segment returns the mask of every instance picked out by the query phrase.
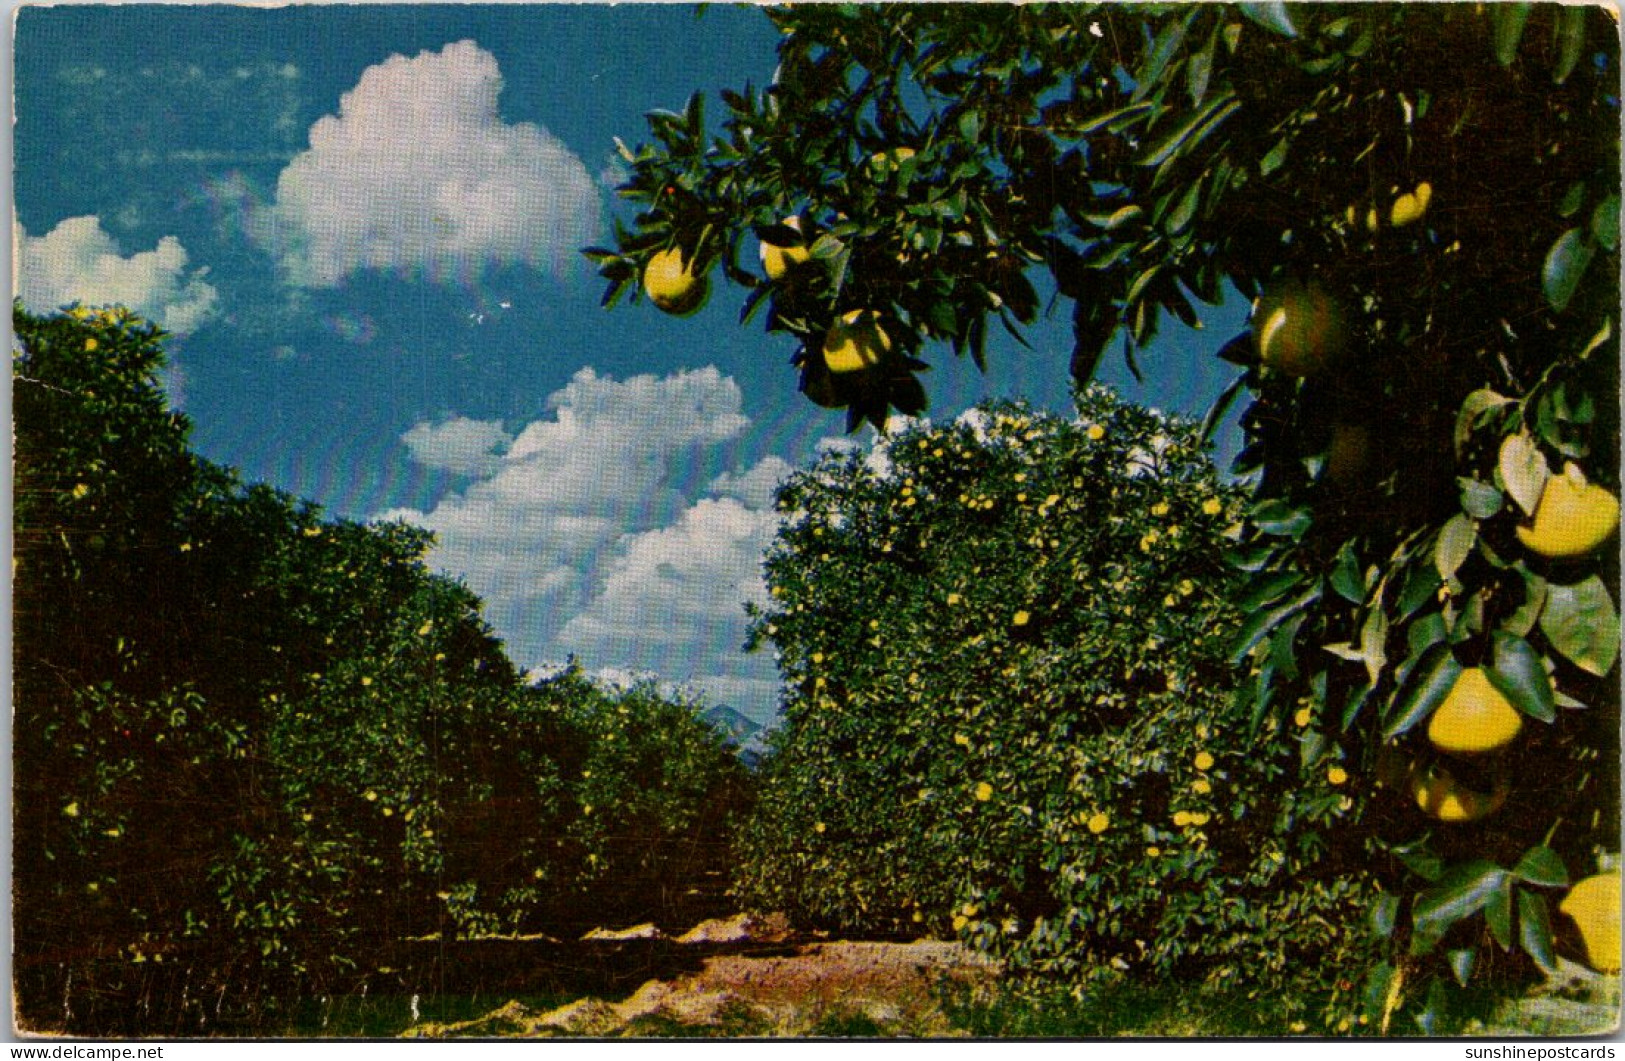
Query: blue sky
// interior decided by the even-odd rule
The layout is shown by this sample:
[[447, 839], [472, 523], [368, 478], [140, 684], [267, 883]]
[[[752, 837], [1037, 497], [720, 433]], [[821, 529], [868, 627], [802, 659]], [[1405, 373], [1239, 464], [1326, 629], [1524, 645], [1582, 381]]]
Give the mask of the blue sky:
[[[609, 678], [652, 673], [765, 721], [775, 711], [776, 675], [769, 655], [743, 655], [744, 601], [761, 599], [759, 555], [773, 533], [772, 486], [844, 432], [844, 419], [799, 397], [786, 339], [737, 323], [741, 292], [720, 286], [699, 316], [674, 321], [644, 303], [607, 312], [579, 247], [606, 240], [616, 178], [614, 139], [644, 141], [646, 110], [680, 107], [691, 92], [771, 81], [777, 32], [754, 10], [660, 5], [406, 5], [269, 7], [69, 6], [24, 9], [16, 22], [14, 162], [18, 291], [32, 309], [123, 301], [174, 331], [168, 384], [202, 454], [352, 519], [406, 518], [438, 533], [430, 563], [464, 580], [487, 601], [487, 616], [520, 667], [548, 667], [572, 657]], [[1019, 396], [1064, 412], [1070, 309], [1032, 331], [1033, 353], [1006, 342], [993, 348], [987, 377], [941, 350], [928, 377], [933, 419], [948, 419], [985, 396]], [[1171, 336], [1146, 357], [1143, 387], [1109, 356], [1102, 376], [1136, 401], [1199, 416], [1229, 375], [1209, 353], [1240, 325], [1240, 308], [1228, 306], [1205, 334]]]

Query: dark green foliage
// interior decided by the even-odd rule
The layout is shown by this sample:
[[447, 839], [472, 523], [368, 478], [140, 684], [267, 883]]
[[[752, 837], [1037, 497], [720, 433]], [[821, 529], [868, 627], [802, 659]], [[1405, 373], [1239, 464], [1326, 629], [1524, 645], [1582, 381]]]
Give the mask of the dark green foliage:
[[1238, 619], [1235, 578], [1221, 559], [1240, 501], [1203, 456], [1194, 426], [1128, 405], [1096, 385], [1080, 393], [1076, 420], [996, 405], [952, 426], [908, 429], [889, 439], [872, 460], [834, 454], [787, 482], [779, 502], [790, 519], [768, 556], [773, 605], [756, 618], [754, 636], [776, 647], [787, 688], [786, 720], [764, 769], [758, 812], [743, 837], [742, 891], [748, 900], [848, 932], [952, 932], [1020, 976], [1083, 984], [1129, 971], [1139, 979], [1304, 988], [1324, 977], [1328, 998], [1342, 964], [1370, 946], [1357, 917], [1377, 875], [1350, 855], [1372, 788], [1334, 775], [1338, 754], [1279, 715], [1258, 732], [1234, 694], [1226, 656]]
[[[1619, 496], [1619, 46], [1617, 25], [1602, 8], [1553, 4], [799, 5], [767, 12], [782, 32], [774, 84], [724, 92], [721, 134], [706, 137], [697, 95], [681, 116], [651, 115], [652, 144], [629, 152], [625, 194], [641, 211], [613, 248], [591, 251], [616, 298], [655, 247], [681, 243], [747, 290], [745, 315], [765, 307], [768, 330], [789, 334], [808, 397], [849, 410], [851, 426], [924, 403], [915, 373], [941, 343], [979, 362], [990, 321], [1018, 331], [1045, 285], [1073, 304], [1072, 373], [1086, 380], [1119, 335], [1129, 364], [1169, 319], [1188, 325], [1232, 288], [1248, 299], [1288, 287], [1323, 291], [1334, 305], [1291, 374], [1263, 363], [1257, 341], [1269, 322], [1212, 341], [1210, 353], [1239, 367], [1225, 403], [1241, 402], [1246, 443], [1236, 466], [1254, 492], [1232, 562], [1247, 575], [1233, 657], [1244, 678], [1234, 703], [1251, 731], [1306, 710], [1305, 786], [1328, 754], [1369, 779], [1384, 757], [1399, 762], [1371, 821], [1389, 854], [1372, 856], [1361, 837], [1342, 853], [1395, 872], [1389, 959], [1373, 992], [1383, 1031], [1427, 1027], [1449, 985], [1476, 978], [1527, 975], [1548, 964], [1564, 927], [1549, 911], [1564, 885], [1522, 879], [1513, 867], [1545, 847], [1574, 880], [1618, 863], [1618, 552], [1614, 539], [1580, 557], [1546, 558], [1519, 539], [1551, 477], [1576, 476]], [[1437, 763], [1425, 727], [1459, 670], [1482, 664], [1527, 720], [1522, 738], [1497, 761], [1443, 764], [1486, 788], [1514, 780], [1506, 805], [1481, 823], [1440, 823], [1418, 811], [1405, 774]], [[909, 361], [845, 390], [829, 386], [817, 354], [827, 322], [855, 306], [878, 312]], [[809, 266], [769, 282], [740, 265], [740, 250], [791, 213], [816, 237]], [[1487, 901], [1450, 887], [1481, 862], [1499, 875]]]
[[186, 419], [166, 409], [156, 375], [163, 362], [160, 333], [122, 310], [37, 317], [16, 308], [14, 896], [17, 985], [24, 1026], [119, 1034], [260, 1027], [268, 1010], [301, 994], [335, 995], [397, 983], [388, 955], [409, 937], [579, 928], [597, 918], [684, 910], [683, 887], [719, 874], [744, 773], [719, 734], [651, 689], [606, 694], [572, 673], [536, 688], [524, 686], [465, 587], [427, 570], [428, 533], [405, 525], [324, 520], [314, 508], [199, 459], [188, 450]]

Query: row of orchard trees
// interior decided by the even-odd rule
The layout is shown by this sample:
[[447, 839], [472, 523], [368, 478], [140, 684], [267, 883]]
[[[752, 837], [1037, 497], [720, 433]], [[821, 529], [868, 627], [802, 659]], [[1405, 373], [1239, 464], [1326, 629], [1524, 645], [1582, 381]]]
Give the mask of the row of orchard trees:
[[129, 1033], [251, 1027], [267, 998], [361, 990], [406, 937], [574, 929], [599, 918], [661, 915], [651, 897], [678, 894], [725, 858], [714, 842], [743, 788], [737, 757], [691, 710], [644, 687], [606, 693], [573, 669], [533, 685], [524, 684], [485, 625], [475, 596], [423, 564], [429, 535], [406, 525], [340, 522], [265, 486], [249, 486], [189, 451], [185, 418], [167, 408], [159, 383], [162, 333], [119, 309], [36, 316], [15, 308], [14, 949], [21, 1018], [27, 1027]]
[[[1379, 875], [1349, 862], [1337, 835], [1360, 827], [1367, 801], [1324, 747], [1304, 745], [1301, 724], [1250, 729], [1248, 708], [1234, 700], [1226, 653], [1239, 625], [1238, 579], [1222, 559], [1240, 507], [1240, 491], [1221, 485], [1194, 426], [1123, 402], [1097, 384], [1079, 392], [1076, 419], [1037, 413], [1017, 404], [980, 408], [950, 426], [908, 428], [868, 456], [835, 454], [792, 478], [779, 499], [790, 520], [768, 556], [771, 603], [755, 617], [754, 634], [777, 648], [786, 682], [786, 723], [764, 768], [757, 812], [742, 841], [742, 891], [752, 903], [847, 929], [955, 933], [1023, 973], [1082, 987], [1115, 970], [1224, 985], [1261, 984], [1290, 970], [1302, 989], [1287, 1003], [1294, 1017], [1325, 1001], [1319, 973], [1330, 991], [1371, 949], [1357, 915], [1375, 895]], [[1334, 1001], [1349, 1014], [1352, 984]]]
[[[1405, 1010], [1429, 1027], [1451, 983], [1551, 966], [1567, 933], [1597, 969], [1618, 969], [1618, 644], [1619, 29], [1606, 10], [1585, 5], [800, 5], [765, 11], [782, 33], [773, 85], [724, 91], [721, 130], [708, 129], [698, 94], [683, 111], [650, 114], [653, 143], [628, 151], [623, 194], [639, 211], [611, 247], [590, 249], [614, 301], [637, 287], [666, 312], [692, 311], [717, 273], [748, 291], [743, 310], [782, 337], [801, 392], [858, 424], [925, 407], [919, 373], [939, 345], [982, 363], [990, 326], [1018, 332], [1047, 305], [1068, 307], [1074, 324], [1071, 372], [1084, 382], [1117, 337], [1131, 365], [1167, 319], [1194, 326], [1230, 287], [1256, 302], [1247, 332], [1211, 345], [1238, 373], [1214, 414], [1241, 402], [1245, 445], [1235, 467], [1251, 491], [1226, 559], [1239, 581], [1223, 583], [1237, 628], [1225, 647], [1236, 687], [1206, 724], [1270, 762], [1281, 741], [1297, 746], [1297, 762], [1252, 795], [1311, 800], [1330, 782], [1346, 794], [1359, 825], [1285, 812], [1326, 870], [1381, 884], [1361, 900], [1381, 955], [1368, 964], [1367, 1025], [1388, 1030]], [[829, 693], [851, 728], [818, 711], [816, 659], [861, 650], [859, 619], [831, 610], [830, 645], [805, 640], [786, 660], [794, 690], [787, 743], [809, 742], [791, 787], [874, 792], [864, 730], [908, 684]], [[1010, 808], [987, 764], [965, 818], [936, 850], [959, 882], [960, 928], [989, 940], [985, 911], [1009, 906], [1015, 935], [1050, 930], [1044, 904], [1009, 898], [1062, 866], [1056, 853], [1035, 870], [984, 854], [981, 837], [1052, 821], [1030, 796]], [[948, 702], [936, 733], [916, 720], [908, 776], [925, 778], [937, 753], [972, 761], [985, 741]], [[1019, 759], [1031, 783], [1088, 743], [1043, 721], [1031, 735], [1046, 751]], [[1121, 946], [1118, 897], [1068, 930], [1081, 953]], [[896, 896], [873, 865], [870, 916], [892, 917], [905, 901], [945, 918], [947, 893]], [[1204, 903], [1215, 918], [1236, 899], [1222, 875], [1166, 891], [1166, 903]], [[1087, 759], [1080, 784], [1135, 783], [1144, 755]], [[1006, 698], [1004, 711], [1047, 721], [1057, 695], [1089, 696], [1086, 686]], [[886, 590], [919, 601], [936, 572], [924, 561], [885, 575]], [[804, 568], [852, 563], [847, 550], [804, 551], [793, 533], [787, 551]], [[989, 645], [1026, 646], [1003, 614], [977, 618]], [[1109, 828], [1062, 843], [1121, 842], [1111, 801], [1092, 793]], [[887, 812], [910, 823], [930, 799], [894, 790]], [[933, 627], [916, 654], [933, 661], [955, 629]], [[1090, 496], [1087, 476], [1054, 488], [1062, 500]], [[965, 673], [989, 692], [1006, 676], [987, 667]], [[1263, 858], [1271, 846], [1259, 834], [1236, 857]], [[854, 917], [851, 902], [823, 897], [831, 916]], [[995, 896], [979, 861], [1006, 875]], [[927, 753], [948, 733], [970, 741]]]

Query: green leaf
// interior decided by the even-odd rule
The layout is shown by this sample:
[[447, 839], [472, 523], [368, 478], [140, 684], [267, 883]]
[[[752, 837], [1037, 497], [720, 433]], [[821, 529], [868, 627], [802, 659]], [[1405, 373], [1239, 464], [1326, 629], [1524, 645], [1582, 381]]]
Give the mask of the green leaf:
[[[1150, 267], [1141, 273], [1131, 285], [1124, 301], [1129, 305], [1132, 305], [1141, 300], [1146, 288], [1154, 282], [1162, 267], [1160, 263]], [[1127, 209], [1138, 209], [1136, 206]]]
[[1489, 9], [1492, 26], [1493, 53], [1498, 63], [1504, 67], [1509, 67], [1516, 57], [1519, 45], [1532, 5], [1528, 3], [1503, 3], [1493, 4]]
[[1413, 873], [1431, 883], [1439, 881], [1443, 875], [1444, 867], [1442, 858], [1426, 846], [1425, 840], [1393, 848], [1392, 853]]
[[1391, 938], [1397, 922], [1400, 906], [1399, 896], [1389, 893], [1384, 893], [1377, 898], [1370, 908], [1369, 919], [1373, 933], [1379, 938], [1386, 939]]
[[1094, 117], [1074, 129], [1073, 134], [1081, 139], [1117, 123], [1126, 123], [1130, 120], [1152, 112], [1155, 106], [1152, 102], [1138, 102]]
[[1540, 654], [1523, 638], [1498, 631], [1492, 636], [1493, 651], [1491, 663], [1485, 670], [1486, 678], [1519, 710], [1530, 717], [1549, 723], [1555, 720], [1555, 707], [1552, 683], [1545, 670]]
[[1318, 580], [1301, 594], [1283, 603], [1276, 604], [1253, 613], [1238, 632], [1233, 643], [1232, 658], [1238, 663], [1247, 656], [1251, 649], [1271, 631], [1288, 617], [1308, 606], [1321, 596], [1321, 584]]
[[1458, 984], [1465, 987], [1470, 979], [1476, 955], [1476, 950], [1472, 948], [1451, 949], [1447, 954], [1447, 958], [1454, 976]]
[[1543, 887], [1566, 887], [1570, 881], [1563, 860], [1549, 847], [1542, 844], [1527, 850], [1513, 869], [1514, 875], [1523, 881]]
[[1308, 506], [1295, 507], [1281, 501], [1272, 501], [1255, 506], [1252, 515], [1252, 523], [1264, 534], [1277, 537], [1299, 538], [1313, 523], [1313, 514]]
[[981, 112], [972, 106], [963, 111], [957, 121], [959, 132], [964, 141], [968, 143], [976, 143], [980, 137], [982, 122]]
[[1586, 5], [1563, 6], [1558, 16], [1559, 57], [1553, 72], [1553, 82], [1562, 85], [1575, 69], [1584, 50], [1586, 24], [1588, 12]]
[[1437, 644], [1445, 643], [1449, 631], [1443, 613], [1434, 611], [1409, 624], [1406, 633], [1406, 641], [1410, 657], [1399, 672], [1401, 681], [1405, 680], [1415, 665], [1420, 664], [1420, 658], [1430, 648]]
[[1350, 691], [1345, 702], [1340, 721], [1341, 729], [1345, 732], [1349, 731], [1364, 705], [1369, 699], [1374, 688], [1368, 683], [1358, 682]]
[[1491, 484], [1467, 477], [1458, 477], [1462, 510], [1476, 519], [1488, 519], [1500, 511], [1503, 503], [1503, 496], [1500, 490]]
[[1135, 160], [1138, 166], [1159, 166], [1176, 154], [1196, 145], [1232, 114], [1242, 106], [1232, 93], [1225, 93], [1203, 106]]
[[1204, 444], [1210, 440], [1214, 432], [1244, 388], [1247, 377], [1245, 373], [1234, 379], [1215, 400], [1205, 415], [1200, 430], [1199, 437]]
[[1390, 739], [1408, 731], [1423, 719], [1429, 716], [1445, 698], [1463, 671], [1446, 644], [1438, 644], [1429, 649], [1409, 674], [1405, 684], [1393, 701], [1391, 717], [1384, 727], [1384, 738]]
[[1266, 604], [1279, 599], [1291, 589], [1304, 583], [1304, 576], [1294, 571], [1260, 573], [1250, 581], [1244, 594], [1237, 602], [1236, 608], [1243, 613], [1250, 612]]
[[1357, 604], [1363, 602], [1365, 595], [1365, 585], [1355, 554], [1353, 541], [1346, 541], [1337, 554], [1330, 577], [1330, 582], [1335, 592], [1348, 602]]
[[1619, 616], [1601, 576], [1593, 575], [1578, 584], [1549, 584], [1545, 610], [1541, 613], [1540, 628], [1556, 651], [1580, 668], [1599, 677], [1605, 676], [1613, 667], [1618, 654], [1620, 635]]
[[1387, 615], [1381, 604], [1380, 592], [1362, 627], [1360, 637], [1360, 649], [1370, 683], [1376, 685], [1387, 662], [1385, 647], [1389, 625]]
[[1501, 629], [1518, 637], [1525, 637], [1533, 630], [1545, 607], [1549, 597], [1548, 583], [1543, 577], [1524, 568], [1521, 572], [1524, 582], [1524, 599], [1517, 609], [1502, 620]]
[[1187, 60], [1186, 73], [1187, 90], [1193, 106], [1200, 106], [1205, 98], [1211, 77], [1214, 55], [1218, 37], [1215, 32], [1209, 36], [1207, 44]]
[[1189, 226], [1199, 204], [1203, 183], [1200, 179], [1193, 179], [1185, 190], [1174, 210], [1165, 218], [1164, 229], [1169, 235], [1176, 235], [1182, 232]]
[[1542, 970], [1549, 974], [1555, 972], [1557, 967], [1553, 946], [1553, 937], [1546, 897], [1540, 893], [1519, 889], [1517, 896], [1520, 945]]
[[1187, 17], [1168, 22], [1162, 28], [1149, 51], [1145, 64], [1134, 75], [1136, 85], [1133, 98], [1141, 99], [1158, 90], [1165, 72], [1183, 42], [1191, 20]]
[[1546, 463], [1534, 439], [1524, 431], [1508, 436], [1503, 440], [1498, 457], [1498, 469], [1504, 489], [1526, 514], [1532, 515], [1540, 500], [1549, 475]]
[[1300, 612], [1281, 624], [1271, 638], [1271, 648], [1270, 657], [1277, 671], [1287, 681], [1295, 680], [1298, 674], [1296, 654], [1294, 650], [1298, 631], [1307, 617], [1304, 613]]
[[1411, 565], [1395, 604], [1394, 622], [1402, 622], [1410, 617], [1418, 609], [1435, 598], [1441, 585], [1441, 578], [1432, 564], [1421, 563]]
[[1274, 679], [1275, 675], [1275, 664], [1273, 658], [1266, 658], [1254, 685], [1254, 704], [1250, 720], [1249, 733], [1256, 734], [1277, 689]]
[[1554, 242], [1547, 255], [1542, 270], [1542, 286], [1546, 299], [1555, 312], [1562, 313], [1577, 289], [1595, 250], [1581, 228], [1575, 227], [1565, 232]]
[[1457, 923], [1487, 907], [1498, 891], [1505, 891], [1509, 878], [1507, 871], [1484, 859], [1475, 859], [1449, 868], [1434, 885], [1418, 895], [1413, 910], [1413, 924], [1419, 933], [1440, 937]]
[[1238, 5], [1243, 15], [1252, 22], [1284, 37], [1295, 38], [1298, 34], [1285, 3], [1274, 0], [1267, 2], [1243, 3]]
[[1596, 206], [1590, 220], [1590, 230], [1593, 240], [1607, 251], [1612, 252], [1618, 248], [1620, 196], [1616, 194], [1611, 194]]
[[1466, 515], [1457, 513], [1440, 530], [1434, 553], [1434, 564], [1441, 578], [1446, 581], [1452, 579], [1471, 553], [1477, 539], [1477, 525]]
[[1576, 180], [1570, 183], [1557, 208], [1558, 215], [1565, 219], [1571, 218], [1583, 207], [1586, 190], [1585, 182]]
[[1448, 991], [1445, 980], [1441, 977], [1433, 977], [1428, 982], [1428, 988], [1422, 1011], [1414, 1015], [1414, 1021], [1421, 1035], [1430, 1037], [1438, 1034], [1440, 1022], [1449, 1007]]
[[1262, 176], [1268, 177], [1285, 163], [1292, 138], [1288, 136], [1279, 140], [1260, 162], [1260, 172]]
[[1459, 455], [1471, 432], [1481, 415], [1490, 409], [1505, 406], [1513, 403], [1511, 399], [1487, 388], [1482, 388], [1471, 393], [1464, 399], [1457, 416], [1454, 432], [1454, 447]]

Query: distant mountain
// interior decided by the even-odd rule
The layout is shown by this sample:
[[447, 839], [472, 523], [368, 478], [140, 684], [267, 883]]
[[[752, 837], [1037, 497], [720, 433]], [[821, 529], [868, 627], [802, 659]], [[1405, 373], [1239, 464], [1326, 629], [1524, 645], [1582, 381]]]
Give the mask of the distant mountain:
[[701, 717], [722, 731], [737, 742], [742, 742], [762, 731], [762, 727], [738, 711], [725, 705], [715, 705], [707, 708], [701, 712]]
[[721, 731], [738, 749], [741, 755], [751, 761], [758, 759], [765, 750], [765, 728], [733, 708], [723, 705], [715, 705], [700, 712], [700, 717]]

